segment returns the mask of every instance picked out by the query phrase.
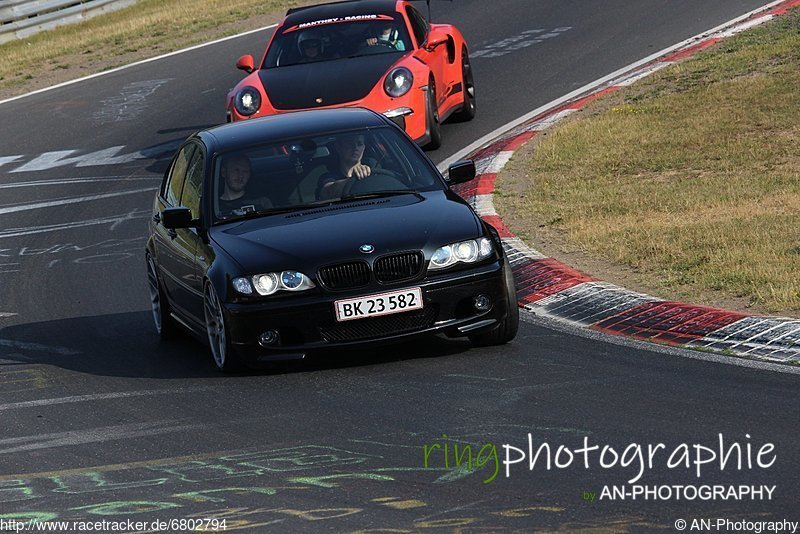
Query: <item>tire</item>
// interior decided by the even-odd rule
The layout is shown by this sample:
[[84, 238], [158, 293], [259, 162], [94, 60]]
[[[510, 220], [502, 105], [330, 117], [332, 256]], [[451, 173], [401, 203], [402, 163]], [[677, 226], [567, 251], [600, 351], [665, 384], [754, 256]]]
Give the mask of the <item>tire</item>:
[[426, 150], [436, 150], [441, 146], [442, 142], [441, 126], [436, 101], [435, 80], [431, 77], [428, 85], [429, 89], [428, 94], [426, 117], [428, 127], [429, 141], [424, 148]]
[[213, 285], [207, 281], [204, 290], [204, 310], [206, 329], [212, 358], [218, 369], [224, 372], [235, 372], [242, 369], [241, 363], [230, 342], [229, 330], [226, 323], [224, 311]]
[[466, 122], [471, 120], [475, 117], [476, 111], [476, 102], [474, 80], [470, 60], [466, 48], [462, 48], [462, 88], [464, 96], [464, 103], [462, 109], [453, 115], [454, 122]]
[[156, 265], [154, 260], [151, 255], [147, 252], [146, 257], [148, 280], [148, 287], [150, 295], [152, 315], [157, 333], [162, 340], [172, 339], [177, 332], [178, 326], [170, 314], [170, 308], [168, 300], [161, 286]]
[[517, 333], [519, 324], [519, 308], [517, 304], [515, 285], [513, 275], [508, 261], [506, 258], [504, 269], [504, 276], [508, 309], [507, 316], [494, 329], [484, 333], [470, 335], [469, 338], [474, 347], [483, 347], [501, 345], [509, 342], [514, 339]]

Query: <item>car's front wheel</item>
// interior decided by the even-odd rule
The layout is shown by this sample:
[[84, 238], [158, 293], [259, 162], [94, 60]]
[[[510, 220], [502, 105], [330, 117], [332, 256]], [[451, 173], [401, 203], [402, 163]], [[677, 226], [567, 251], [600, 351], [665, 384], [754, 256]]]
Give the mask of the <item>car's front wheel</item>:
[[169, 307], [169, 303], [161, 286], [155, 261], [151, 255], [147, 252], [146, 257], [148, 283], [148, 287], [150, 296], [152, 315], [156, 330], [160, 337], [165, 340], [173, 337], [177, 329], [177, 325], [170, 315]]
[[515, 285], [512, 271], [508, 261], [506, 258], [504, 269], [504, 278], [508, 310], [506, 318], [501, 321], [494, 329], [484, 333], [474, 334], [468, 337], [474, 346], [479, 347], [498, 345], [504, 344], [514, 339], [518, 331], [519, 319], [519, 308], [517, 302]]
[[241, 366], [236, 354], [231, 345], [228, 330], [222, 305], [212, 284], [207, 281], [204, 291], [204, 311], [207, 334], [212, 356], [217, 367], [224, 372], [231, 372], [239, 370]]

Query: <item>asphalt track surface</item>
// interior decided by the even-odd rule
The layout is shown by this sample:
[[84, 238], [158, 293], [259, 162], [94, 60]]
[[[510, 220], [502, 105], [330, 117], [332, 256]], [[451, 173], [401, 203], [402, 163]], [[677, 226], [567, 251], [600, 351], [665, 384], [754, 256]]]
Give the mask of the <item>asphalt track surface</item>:
[[[146, 225], [154, 192], [174, 145], [195, 130], [224, 121], [224, 94], [241, 76], [232, 65], [241, 53], [261, 53], [267, 35], [254, 34], [0, 105], [0, 519], [143, 521], [195, 518], [226, 519], [228, 529], [299, 531], [463, 529], [482, 533], [493, 528], [550, 529], [672, 530], [676, 518], [798, 519], [800, 411], [797, 375], [694, 360], [646, 347], [578, 336], [526, 320], [515, 342], [499, 348], [471, 349], [466, 342], [436, 338], [392, 347], [335, 354], [275, 371], [228, 377], [217, 373], [204, 346], [189, 338], [159, 343], [151, 324], [143, 259]], [[434, 3], [434, 19], [456, 23], [472, 46], [479, 103], [478, 117], [472, 123], [446, 125], [442, 149], [430, 154], [437, 162], [512, 119], [623, 66], [760, 6], [757, 0], [560, 1], [498, 1]], [[768, 468], [729, 465], [705, 464], [699, 478], [693, 468], [667, 468], [667, 456], [658, 456], [636, 485], [775, 485], [771, 500], [708, 500], [600, 499], [604, 486], [622, 485], [636, 476], [638, 463], [601, 468], [597, 451], [562, 468], [514, 464], [505, 478], [503, 443], [526, 451], [529, 432], [536, 448], [545, 441], [552, 446], [610, 445], [621, 454], [629, 444], [665, 444], [669, 452], [683, 443], [718, 448], [719, 435], [755, 452], [766, 443], [774, 444], [774, 463]], [[484, 451], [481, 466], [453, 468], [454, 444]], [[422, 447], [449, 444], [448, 464], [441, 448], [430, 454], [426, 469]], [[543, 34], [555, 34], [523, 47], [518, 43]]]

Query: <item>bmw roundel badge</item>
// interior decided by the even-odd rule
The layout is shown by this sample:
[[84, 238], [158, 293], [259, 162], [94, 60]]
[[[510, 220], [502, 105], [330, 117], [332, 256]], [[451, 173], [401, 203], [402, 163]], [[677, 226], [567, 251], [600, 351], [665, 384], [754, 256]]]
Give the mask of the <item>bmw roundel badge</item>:
[[367, 254], [372, 253], [375, 249], [373, 245], [369, 244], [364, 244], [359, 247], [360, 252]]

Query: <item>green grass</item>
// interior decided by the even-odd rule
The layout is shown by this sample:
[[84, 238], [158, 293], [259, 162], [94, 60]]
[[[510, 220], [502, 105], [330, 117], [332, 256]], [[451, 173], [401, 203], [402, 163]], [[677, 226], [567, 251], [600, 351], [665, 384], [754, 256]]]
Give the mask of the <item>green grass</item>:
[[498, 180], [497, 208], [501, 214], [514, 212], [514, 231], [531, 233], [540, 225], [556, 229], [573, 246], [610, 262], [633, 268], [663, 296], [721, 292], [723, 296], [744, 297], [765, 311], [800, 311], [800, 75], [800, 14], [796, 12], [764, 27], [745, 32], [688, 61], [670, 67], [625, 90], [600, 99], [577, 119], [568, 121], [551, 130], [526, 157], [515, 157]]

